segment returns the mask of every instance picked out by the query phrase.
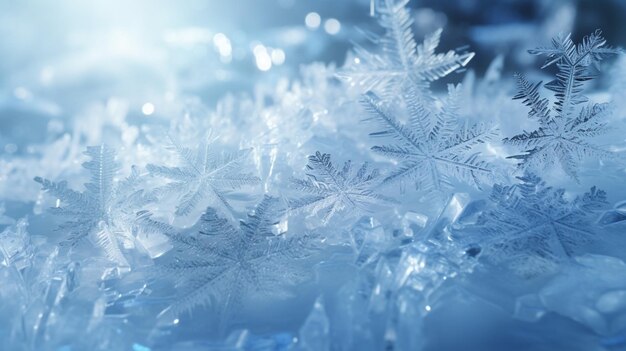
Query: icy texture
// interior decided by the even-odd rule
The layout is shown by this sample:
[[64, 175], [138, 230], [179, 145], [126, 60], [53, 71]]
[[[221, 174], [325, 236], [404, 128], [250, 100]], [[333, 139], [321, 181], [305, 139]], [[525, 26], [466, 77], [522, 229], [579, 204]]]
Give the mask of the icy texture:
[[528, 309], [528, 303], [535, 304], [535, 309], [542, 308], [543, 312], [530, 316], [517, 314], [518, 318], [534, 320], [543, 317], [546, 313], [551, 312], [566, 316], [587, 326], [602, 335], [613, 335], [626, 329], [626, 281], [624, 277], [626, 273], [626, 264], [617, 258], [598, 255], [586, 255], [575, 258], [576, 264], [567, 267], [563, 273], [546, 284], [536, 295], [521, 297], [517, 302], [517, 311]]
[[599, 221], [600, 224], [605, 225], [614, 224], [626, 221], [626, 202], [621, 202], [616, 204], [613, 210], [608, 211], [604, 213], [602, 217]]
[[[513, 99], [522, 99], [524, 104], [530, 108], [529, 117], [538, 121], [539, 128], [530, 132], [525, 131], [521, 134], [503, 140], [504, 142], [522, 148], [525, 153], [509, 157], [521, 160], [520, 167], [534, 171], [540, 171], [558, 165], [572, 178], [578, 178], [577, 170], [582, 159], [586, 157], [593, 157], [599, 159], [609, 159], [615, 155], [591, 143], [589, 139], [602, 134], [606, 126], [605, 122], [609, 109], [609, 104], [588, 103], [589, 99], [583, 93], [585, 83], [593, 78], [590, 71], [591, 67], [607, 56], [618, 53], [615, 49], [605, 47], [606, 41], [597, 30], [577, 45], [572, 40], [570, 35], [554, 38], [552, 42], [552, 47], [529, 50], [531, 54], [548, 56], [542, 69], [555, 64], [558, 69], [557, 78], [543, 86], [554, 92], [555, 100], [550, 110], [550, 99], [541, 97], [539, 89], [543, 83], [532, 84], [522, 75], [517, 76], [518, 91]], [[582, 108], [577, 106], [586, 103]]]
[[176, 209], [176, 215], [182, 216], [190, 214], [203, 199], [209, 198], [217, 205], [221, 206], [227, 210], [232, 210], [227, 198], [227, 191], [238, 189], [244, 186], [256, 184], [261, 180], [250, 172], [246, 173], [241, 172], [242, 164], [249, 154], [251, 150], [240, 150], [236, 152], [223, 152], [216, 151], [210, 140], [204, 141], [194, 149], [186, 148], [171, 138], [171, 148], [178, 156], [182, 164], [177, 167], [172, 167], [149, 164], [146, 168], [152, 175], [166, 178], [172, 181], [158, 190], [156, 194], [163, 195], [173, 193], [180, 196], [180, 202]]
[[[430, 313], [436, 311], [440, 303], [440, 297], [452, 292], [455, 286], [454, 281], [473, 271], [477, 259], [450, 239], [448, 227], [462, 212], [467, 201], [466, 196], [456, 194], [448, 199], [447, 205], [433, 218], [427, 221], [427, 225], [412, 242], [382, 252], [376, 260], [370, 260], [348, 284], [344, 285], [337, 295], [337, 309], [331, 320], [331, 326], [335, 325], [339, 348], [371, 350], [390, 349], [413, 350], [423, 348], [427, 341], [424, 331], [424, 322]], [[370, 236], [386, 236], [383, 230], [369, 232]]]
[[426, 37], [421, 45], [417, 45], [412, 28], [414, 21], [407, 6], [410, 0], [374, 0], [373, 5], [373, 10], [381, 27], [385, 29], [385, 34], [381, 36], [369, 33], [369, 39], [377, 45], [377, 53], [370, 52], [360, 46], [355, 47], [356, 60], [345, 68], [340, 74], [350, 85], [355, 86], [362, 92], [371, 91], [389, 100], [394, 100], [400, 97], [404, 97], [404, 92], [409, 88], [414, 89], [414, 99], [416, 103], [431, 105], [432, 95], [429, 88], [430, 83], [448, 75], [458, 69], [467, 65], [474, 55], [470, 52], [458, 53], [452, 50], [445, 53], [435, 53], [440, 41], [442, 30], [438, 30]]
[[320, 215], [323, 222], [327, 222], [337, 213], [343, 211], [359, 211], [364, 212], [371, 211], [375, 205], [385, 202], [391, 202], [391, 200], [375, 192], [375, 188], [379, 185], [380, 175], [377, 169], [370, 170], [367, 163], [355, 170], [350, 161], [346, 162], [341, 169], [337, 169], [331, 162], [330, 154], [317, 153], [309, 157], [309, 162], [307, 166], [307, 180], [293, 179], [295, 190], [310, 195], [290, 201], [290, 208], [294, 210], [307, 210], [314, 215]]
[[[369, 21], [363, 1], [242, 1], [235, 5], [191, 0], [182, 4], [153, 0], [157, 5], [142, 7], [136, 33], [107, 29], [98, 20], [93, 34], [79, 4], [70, 11], [81, 22], [77, 32], [41, 36], [48, 40], [64, 37], [56, 55], [15, 59], [25, 44], [12, 41], [0, 65], [0, 151], [0, 349], [72, 351], [93, 350], [371, 350], [452, 351], [463, 350], [614, 351], [626, 348], [626, 194], [623, 157], [626, 147], [623, 107], [626, 66], [620, 57], [609, 78], [599, 72], [619, 50], [608, 47], [598, 30], [576, 46], [569, 35], [555, 38], [551, 47], [530, 52], [548, 58], [543, 71], [533, 69], [533, 56], [518, 52], [562, 29], [579, 33], [573, 14], [592, 20], [588, 3], [476, 0], [462, 5], [445, 1], [372, 0]], [[9, 15], [24, 5], [1, 5], [0, 30], [27, 27], [29, 21]], [[281, 26], [253, 33], [236, 27], [245, 22]], [[95, 10], [108, 23], [108, 11], [120, 15], [120, 6], [105, 2]], [[310, 61], [342, 58], [353, 40], [356, 45], [342, 66]], [[556, 70], [556, 79], [545, 85], [530, 81]], [[197, 23], [176, 16], [184, 9], [199, 13]], [[215, 22], [203, 17], [207, 9], [223, 19]], [[153, 10], [165, 15], [167, 28], [152, 28], [162, 20]], [[476, 55], [459, 46], [468, 37]], [[46, 11], [38, 26], [57, 19]], [[480, 14], [480, 25], [465, 21]], [[535, 10], [543, 17], [526, 18]], [[66, 5], [54, 3], [51, 13]], [[447, 23], [446, 37], [439, 28]]]
[[448, 98], [444, 101], [442, 110], [434, 115], [423, 107], [416, 98], [414, 88], [407, 88], [406, 97], [410, 121], [408, 125], [401, 124], [376, 95], [369, 93], [364, 99], [364, 104], [370, 115], [370, 120], [379, 125], [381, 130], [369, 134], [373, 137], [394, 140], [393, 144], [372, 147], [372, 151], [400, 161], [399, 168], [390, 172], [382, 183], [389, 183], [402, 180], [414, 183], [416, 188], [423, 191], [439, 191], [452, 186], [453, 181], [464, 181], [478, 185], [488, 177], [491, 171], [487, 163], [479, 159], [479, 154], [472, 151], [477, 144], [483, 143], [494, 135], [494, 130], [483, 126], [466, 126], [460, 125], [458, 113], [458, 88], [450, 85]]
[[564, 190], [551, 188], [535, 175], [527, 175], [520, 178], [521, 184], [510, 186], [494, 186], [491, 197], [495, 207], [486, 211], [479, 217], [477, 235], [471, 238], [484, 249], [483, 255], [495, 263], [508, 265], [517, 272], [523, 275], [534, 275], [555, 269], [557, 263], [571, 258], [577, 250], [594, 241], [602, 240], [598, 233], [596, 222], [599, 216], [599, 211], [606, 208], [607, 204], [604, 191], [593, 188], [582, 196], [569, 201], [564, 198]]
[[124, 246], [133, 246], [134, 241], [133, 226], [134, 213], [153, 200], [143, 190], [138, 188], [139, 174], [134, 167], [129, 177], [122, 180], [115, 180], [121, 165], [115, 160], [115, 152], [105, 145], [95, 147], [89, 147], [85, 153], [93, 160], [83, 163], [83, 167], [91, 172], [90, 183], [85, 184], [86, 191], [81, 193], [67, 188], [67, 182], [56, 183], [39, 177], [35, 178], [38, 183], [42, 184], [43, 190], [56, 197], [56, 206], [50, 210], [67, 219], [58, 229], [64, 233], [65, 237], [60, 245], [71, 247], [75, 246], [84, 239], [89, 238], [97, 245], [102, 248], [109, 258], [122, 266], [128, 266], [123, 250]]
[[286, 223], [281, 222], [284, 212], [284, 207], [278, 198], [266, 196], [249, 216], [247, 221], [241, 221], [238, 227], [232, 225], [227, 219], [220, 217], [214, 209], [208, 208], [197, 223], [192, 229], [192, 233], [175, 233], [168, 225], [154, 222], [148, 216], [146, 220], [150, 226], [165, 233], [170, 239], [174, 247], [170, 255], [156, 262], [157, 276], [175, 279], [177, 291], [176, 300], [164, 312], [174, 317], [191, 310], [198, 305], [206, 305], [212, 309], [221, 323], [231, 322], [231, 318], [236, 317], [244, 297], [261, 297], [278, 298], [289, 295], [289, 285], [294, 285], [307, 279], [307, 267], [300, 261], [316, 252], [312, 236], [289, 236], [286, 231]]
[[309, 315], [301, 327], [298, 340], [298, 350], [307, 351], [325, 351], [330, 350], [330, 340], [329, 333], [330, 329], [329, 322], [323, 302], [323, 300], [318, 298], [315, 302]]

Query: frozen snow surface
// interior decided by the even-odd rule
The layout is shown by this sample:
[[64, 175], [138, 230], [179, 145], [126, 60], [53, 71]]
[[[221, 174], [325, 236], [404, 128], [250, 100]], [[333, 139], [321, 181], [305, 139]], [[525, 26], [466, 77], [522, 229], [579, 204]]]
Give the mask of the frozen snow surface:
[[[259, 31], [256, 39], [235, 29], [221, 32], [195, 25], [165, 30], [159, 44], [137, 41], [137, 26], [103, 33], [88, 26], [68, 37], [67, 48], [49, 59], [31, 52], [33, 64], [11, 69], [25, 49], [14, 41], [15, 58], [4, 44], [0, 48], [7, 58], [0, 93], [0, 343], [2, 350], [302, 350], [560, 350], [577, 351], [626, 350], [626, 61], [620, 48], [609, 43], [599, 29], [580, 37], [570, 35], [576, 2], [538, 2], [548, 14], [539, 23], [477, 26], [464, 35], [442, 29], [447, 15], [401, 0], [371, 0], [337, 6], [339, 13], [364, 12], [354, 21], [307, 10], [301, 24]], [[445, 37], [471, 37], [484, 53], [477, 56], [469, 46], [451, 48]], [[323, 63], [324, 48], [334, 45], [349, 47], [338, 63]], [[259, 12], [302, 6], [294, 1], [277, 1]], [[505, 68], [510, 63], [524, 72], [514, 74]], [[528, 33], [523, 40], [508, 31]], [[86, 37], [103, 39], [86, 45]], [[114, 6], [99, 3], [101, 12]]]

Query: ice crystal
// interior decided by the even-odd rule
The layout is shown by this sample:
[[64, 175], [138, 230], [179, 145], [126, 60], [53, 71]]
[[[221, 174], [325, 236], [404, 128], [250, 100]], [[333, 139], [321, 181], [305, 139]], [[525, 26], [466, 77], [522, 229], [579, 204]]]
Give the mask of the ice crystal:
[[[463, 210], [468, 199], [459, 193], [449, 197], [446, 206], [435, 216], [427, 220], [428, 224], [413, 241], [402, 245], [395, 245], [390, 249], [384, 245], [378, 245], [379, 255], [360, 270], [349, 283], [344, 285], [338, 294], [339, 302], [334, 314], [329, 315], [331, 327], [341, 332], [341, 340], [333, 340], [333, 345], [340, 344], [342, 349], [357, 349], [365, 343], [373, 350], [385, 349], [402, 350], [422, 350], [424, 345], [427, 315], [442, 306], [441, 297], [448, 295], [455, 279], [461, 276], [472, 272], [477, 262], [474, 256], [462, 247], [460, 242], [447, 237], [448, 227]], [[384, 235], [383, 231], [368, 233], [368, 237]]]
[[596, 235], [598, 211], [606, 207], [606, 193], [594, 187], [587, 193], [570, 201], [565, 198], [564, 189], [555, 189], [546, 185], [540, 178], [534, 175], [520, 176], [521, 184], [510, 186], [494, 186], [490, 199], [495, 203], [495, 207], [482, 214], [479, 221], [480, 236], [477, 241], [483, 246], [484, 254], [494, 262], [504, 262], [509, 264], [514, 270], [523, 275], [532, 275], [551, 270], [555, 265], [566, 261], [574, 255], [577, 249], [598, 239]]
[[[0, 337], [3, 350], [463, 350], [618, 350], [626, 346], [626, 236], [626, 192], [623, 166], [602, 160], [626, 151], [625, 122], [617, 113], [626, 83], [619, 81], [626, 69], [617, 69], [613, 88], [590, 80], [605, 58], [619, 51], [607, 47], [598, 31], [578, 43], [567, 36], [556, 38], [550, 48], [530, 51], [549, 60], [539, 74], [556, 74], [548, 84], [537, 83], [527, 72], [529, 55], [519, 55], [520, 43], [554, 37], [553, 30], [607, 23], [612, 17], [579, 14], [618, 14], [618, 1], [446, 1], [372, 0], [372, 20], [353, 12], [365, 1], [278, 1], [273, 14], [261, 13], [271, 1], [242, 0], [211, 6], [212, 21], [202, 22], [210, 7], [187, 4], [141, 7], [142, 18], [176, 18], [173, 29], [145, 20], [129, 34], [124, 23], [99, 23], [95, 31], [83, 26], [87, 7], [46, 6], [0, 5], [3, 31], [0, 94]], [[481, 55], [474, 74], [469, 66], [475, 55], [457, 44], [468, 37]], [[582, 192], [567, 174], [610, 191], [614, 207], [607, 205], [604, 192], [586, 185]], [[53, 23], [51, 35], [35, 35]], [[509, 74], [511, 67], [523, 70], [527, 76]], [[61, 11], [42, 19], [41, 10]], [[113, 4], [98, 10], [123, 10]], [[53, 40], [42, 47], [34, 39]], [[356, 25], [376, 33], [352, 30]], [[352, 40], [358, 45], [345, 56]], [[495, 143], [496, 126], [502, 133]]]
[[139, 172], [133, 167], [129, 177], [122, 180], [116, 180], [120, 166], [116, 160], [116, 155], [114, 150], [105, 145], [87, 148], [85, 154], [90, 157], [91, 161], [83, 163], [83, 167], [91, 172], [90, 182], [85, 184], [85, 192], [79, 192], [68, 188], [65, 181], [56, 183], [36, 176], [35, 181], [41, 184], [44, 190], [57, 198], [57, 206], [50, 210], [68, 220], [58, 228], [66, 235], [60, 245], [74, 247], [83, 239], [88, 237], [104, 250], [108, 258], [122, 266], [129, 266], [123, 252], [124, 243], [134, 243], [133, 229], [135, 213], [152, 200], [143, 190], [138, 188], [139, 180]]
[[325, 351], [330, 350], [330, 324], [324, 305], [323, 299], [321, 297], [316, 300], [312, 309], [299, 331], [298, 346], [295, 350], [302, 351]]
[[261, 179], [249, 172], [245, 173], [241, 171], [242, 165], [251, 150], [240, 150], [233, 152], [216, 152], [212, 143], [208, 140], [200, 144], [199, 148], [191, 149], [183, 146], [170, 137], [171, 149], [175, 151], [181, 161], [181, 165], [176, 167], [161, 166], [152, 164], [147, 164], [147, 170], [153, 175], [168, 179], [172, 181], [158, 190], [158, 194], [173, 193], [181, 196], [180, 201], [176, 209], [176, 215], [183, 216], [190, 214], [204, 198], [210, 198], [217, 204], [228, 210], [232, 210], [231, 206], [227, 199], [228, 191], [239, 189], [244, 186], [257, 184]]
[[380, 181], [380, 175], [377, 169], [371, 169], [366, 162], [356, 170], [350, 161], [344, 163], [343, 167], [339, 170], [331, 161], [331, 155], [317, 152], [309, 157], [307, 167], [307, 180], [293, 179], [292, 182], [297, 190], [308, 195], [290, 200], [290, 208], [294, 210], [310, 210], [313, 215], [320, 215], [325, 223], [338, 213], [344, 211], [368, 212], [382, 202], [392, 202], [389, 198], [375, 192], [374, 189]]
[[356, 58], [339, 75], [352, 85], [358, 86], [361, 92], [373, 91], [387, 100], [402, 96], [402, 92], [411, 85], [416, 91], [416, 98], [423, 103], [428, 103], [431, 98], [431, 94], [429, 90], [430, 83], [444, 77], [467, 64], [473, 57], [475, 53], [450, 51], [444, 54], [435, 52], [439, 44], [442, 30], [440, 29], [427, 36], [421, 44], [417, 45], [412, 29], [413, 19], [407, 6], [410, 0], [377, 0], [375, 4], [375, 11], [379, 24], [385, 29], [385, 33], [381, 36], [369, 33], [370, 40], [380, 47], [380, 53], [371, 52], [359, 46], [355, 47]]
[[287, 235], [286, 228], [282, 222], [285, 212], [284, 207], [278, 198], [266, 196], [249, 216], [247, 221], [241, 221], [239, 227], [234, 226], [226, 219], [222, 217], [212, 208], [208, 208], [194, 228], [195, 234], [177, 232], [167, 225], [146, 218], [152, 227], [169, 237], [174, 247], [170, 255], [161, 262], [157, 262], [157, 271], [175, 279], [178, 290], [177, 299], [165, 312], [174, 316], [190, 311], [196, 306], [203, 305], [210, 306], [224, 323], [230, 317], [236, 314], [243, 299], [253, 292], [256, 297], [263, 296], [284, 297], [289, 295], [289, 286], [306, 280], [308, 276], [308, 269], [300, 263], [315, 251], [315, 245], [311, 236], [304, 235], [296, 236]]
[[16, 223], [4, 229], [0, 234], [0, 264], [7, 267], [14, 266], [18, 270], [20, 270], [26, 266], [30, 265], [30, 259], [32, 255], [33, 248], [30, 242], [30, 237], [27, 231], [28, 222], [24, 217]]
[[626, 262], [616, 257], [593, 254], [585, 254], [574, 258], [576, 264], [565, 267], [560, 275], [550, 279], [542, 289], [535, 294], [526, 295], [518, 298], [516, 302], [516, 317], [524, 321], [534, 322], [549, 313], [558, 314], [569, 318], [592, 330], [599, 335], [614, 335], [616, 330], [622, 330], [623, 326], [622, 318], [626, 315], [626, 307], [624, 303], [624, 295], [626, 295], [626, 282], [623, 278], [626, 274]]
[[[77, 286], [77, 263], [63, 264], [59, 262], [58, 248], [49, 252], [45, 249], [34, 244], [27, 238], [13, 248], [21, 250], [18, 261], [12, 260], [7, 267], [0, 269], [3, 288], [0, 298], [2, 302], [4, 312], [8, 313], [0, 322], [2, 326], [0, 333], [6, 338], [3, 342], [3, 346], [7, 349], [16, 350], [39, 350], [49, 349], [50, 344], [60, 348], [60, 330], [67, 331], [68, 321], [72, 318], [76, 319], [76, 315], [68, 316], [68, 307], [59, 301], [68, 301], [68, 297]], [[21, 220], [20, 227], [12, 236], [31, 236], [25, 229], [27, 223]]]
[[[408, 99], [409, 123], [405, 125], [400, 122], [375, 94], [369, 92], [364, 99], [364, 104], [371, 117], [367, 118], [380, 126], [382, 130], [369, 134], [373, 137], [390, 139], [394, 142], [387, 145], [371, 147], [373, 151], [400, 162], [398, 169], [393, 171], [384, 179], [383, 183], [404, 180], [412, 180], [417, 188], [425, 191], [440, 190], [450, 186], [455, 179], [479, 185], [491, 172], [488, 163], [479, 159], [479, 153], [471, 152], [477, 145], [485, 142], [496, 132], [492, 129], [480, 125], [470, 126], [459, 126], [457, 102], [460, 88], [450, 85], [448, 99], [443, 101], [443, 108], [434, 115], [425, 109], [416, 101]], [[406, 97], [415, 97], [415, 94], [407, 93]], [[408, 87], [409, 93], [414, 89]]]
[[524, 149], [524, 153], [509, 157], [520, 160], [520, 167], [532, 171], [538, 171], [558, 164], [570, 176], [577, 179], [579, 164], [584, 157], [607, 159], [612, 157], [612, 153], [591, 143], [589, 139], [604, 133], [605, 124], [603, 120], [609, 111], [609, 104], [589, 103], [581, 108], [577, 106], [589, 101], [583, 93], [585, 83], [593, 78], [590, 71], [591, 66], [611, 54], [615, 54], [619, 51], [605, 46], [606, 42], [598, 29], [576, 46], [569, 35], [552, 39], [552, 47], [529, 50], [531, 54], [548, 56], [543, 68], [556, 64], [558, 71], [556, 79], [543, 86], [554, 92], [555, 99], [551, 112], [549, 99], [541, 97], [540, 90], [542, 83], [532, 84], [521, 75], [517, 75], [518, 92], [513, 99], [523, 99], [523, 103], [530, 108], [529, 117], [540, 123], [538, 129], [504, 139], [504, 142]]

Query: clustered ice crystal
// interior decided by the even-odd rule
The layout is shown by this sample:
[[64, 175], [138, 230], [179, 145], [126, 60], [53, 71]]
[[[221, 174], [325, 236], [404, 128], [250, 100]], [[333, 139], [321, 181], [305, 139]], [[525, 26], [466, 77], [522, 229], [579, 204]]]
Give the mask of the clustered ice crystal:
[[[620, 350], [626, 347], [626, 204], [611, 198], [611, 191], [624, 184], [624, 120], [611, 116], [611, 103], [597, 103], [585, 91], [602, 59], [619, 54], [596, 31], [576, 44], [569, 35], [555, 38], [551, 46], [529, 51], [548, 58], [543, 68], [556, 66], [556, 78], [543, 86], [517, 74], [517, 94], [510, 93], [511, 79], [500, 76], [502, 57], [496, 59], [483, 80], [469, 75], [464, 84], [450, 83], [446, 95], [431, 89], [431, 82], [456, 80], [475, 55], [462, 49], [436, 53], [443, 31], [435, 31], [417, 45], [408, 0], [374, 0], [372, 9], [384, 33], [368, 35], [372, 47], [356, 46], [343, 68], [314, 64], [302, 68], [300, 80], [258, 87], [253, 97], [243, 94], [224, 97], [213, 110], [194, 100], [186, 101], [184, 114], [173, 113], [166, 124], [125, 122], [125, 105], [112, 101], [98, 112], [108, 117], [95, 126], [113, 136], [98, 146], [88, 146], [83, 126], [44, 147], [36, 163], [24, 156], [0, 161], [1, 201], [16, 204], [13, 194], [21, 194], [29, 215], [13, 219], [0, 207], [0, 337], [6, 350], [506, 350]], [[510, 134], [506, 124], [522, 123], [534, 130]], [[80, 170], [72, 161], [83, 147], [88, 159]], [[618, 79], [610, 94], [619, 100], [624, 83]], [[624, 77], [623, 57], [615, 69]], [[586, 185], [597, 180], [607, 191]], [[36, 170], [36, 183], [23, 183]], [[621, 139], [611, 138], [610, 128], [621, 133]], [[543, 87], [555, 94], [544, 98]], [[572, 184], [557, 181], [573, 177]], [[513, 107], [511, 99], [523, 100]]]

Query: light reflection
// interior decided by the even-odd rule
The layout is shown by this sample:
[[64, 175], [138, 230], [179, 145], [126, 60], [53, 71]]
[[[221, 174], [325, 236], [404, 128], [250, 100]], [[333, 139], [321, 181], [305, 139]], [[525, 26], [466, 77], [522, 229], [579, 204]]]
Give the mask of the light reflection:
[[152, 103], [148, 102], [144, 104], [143, 103], [142, 110], [141, 108], [143, 114], [147, 116], [148, 116], [152, 115], [155, 111], [155, 107]]
[[272, 59], [266, 47], [261, 44], [258, 44], [254, 46], [253, 52], [255, 57], [257, 68], [261, 71], [267, 71], [271, 69], [272, 65]]
[[331, 35], [335, 35], [339, 33], [341, 29], [341, 24], [338, 19], [333, 18], [329, 18], [331, 19], [326, 20], [324, 24], [324, 29], [327, 33]]
[[320, 26], [321, 22], [321, 18], [319, 14], [315, 12], [311, 12], [306, 15], [305, 20], [305, 24], [309, 29], [314, 30], [318, 28]]
[[285, 52], [281, 49], [272, 49], [271, 54], [271, 59], [273, 64], [276, 65], [282, 65], [285, 61]]
[[221, 61], [225, 63], [229, 63], [232, 59], [232, 47], [230, 39], [226, 35], [222, 33], [217, 33], [213, 38], [214, 45], [220, 56]]

